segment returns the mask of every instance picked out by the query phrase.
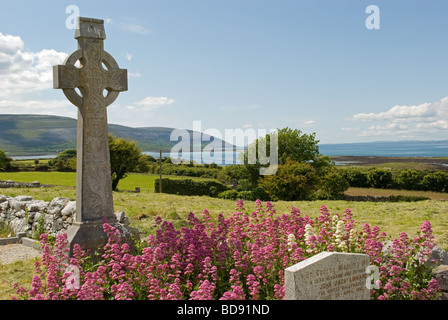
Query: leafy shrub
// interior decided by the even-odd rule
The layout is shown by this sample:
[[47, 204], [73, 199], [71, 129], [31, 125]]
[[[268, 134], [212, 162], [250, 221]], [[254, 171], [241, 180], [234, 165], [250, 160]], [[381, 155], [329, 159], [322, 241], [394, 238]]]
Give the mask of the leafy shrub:
[[428, 174], [423, 177], [422, 184], [423, 188], [426, 190], [437, 192], [448, 192], [448, 173], [441, 171], [437, 171]]
[[[162, 192], [164, 193], [173, 194], [195, 196], [193, 195], [202, 196], [215, 196], [226, 190], [230, 190], [231, 188], [219, 182], [210, 180], [206, 180], [180, 179], [174, 179], [162, 178]], [[159, 192], [159, 178], [157, 178], [154, 185], [155, 187], [155, 192]]]
[[344, 199], [344, 193], [350, 186], [344, 175], [338, 170], [334, 169], [330, 170], [326, 174], [321, 180], [320, 185], [320, 189], [314, 194], [318, 199], [322, 199], [337, 200]]
[[253, 201], [257, 200], [255, 193], [251, 191], [240, 191], [238, 192], [238, 196], [237, 198], [242, 200]]
[[232, 189], [233, 190], [227, 190], [222, 192], [218, 194], [218, 198], [225, 199], [230, 199], [235, 200], [238, 198], [238, 194], [239, 195], [237, 191]]
[[371, 265], [376, 266], [379, 271], [376, 288], [370, 291], [372, 299], [435, 299], [440, 291], [436, 280], [431, 278], [430, 270], [424, 266], [434, 245], [430, 221], [423, 223], [417, 236], [411, 240], [403, 231], [386, 252], [382, 246], [388, 236], [376, 226], [372, 228], [366, 222], [360, 230], [356, 230], [351, 210], [347, 209], [342, 215], [336, 214], [332, 216], [326, 207], [322, 205], [319, 217], [313, 219], [293, 207], [289, 213], [278, 215], [269, 201], [263, 206], [261, 201], [256, 201], [253, 213], [246, 212], [243, 201], [239, 200], [233, 214], [227, 219], [221, 214], [214, 220], [205, 208], [200, 219], [191, 212], [185, 225], [177, 230], [171, 222], [156, 218], [157, 231], [136, 254], [131, 254], [128, 243], [121, 243], [118, 231], [106, 222], [103, 227], [109, 238], [97, 265], [93, 263], [79, 245], [75, 244], [73, 256], [67, 265], [67, 234], [57, 235], [55, 244], [52, 248], [45, 234], [40, 237], [43, 250], [42, 260], [36, 263], [36, 274], [33, 278], [30, 291], [15, 284], [19, 299], [87, 299], [91, 300], [108, 299], [148, 299], [153, 300], [172, 299], [210, 300], [249, 299], [254, 300], [283, 299], [285, 292], [285, 280], [284, 269], [324, 251], [362, 253], [369, 255]]
[[351, 187], [365, 188], [369, 186], [367, 176], [365, 173], [357, 169], [353, 168], [343, 169], [343, 174], [345, 178]]
[[310, 164], [287, 160], [285, 164], [279, 165], [276, 174], [263, 177], [259, 184], [273, 200], [277, 201], [278, 200], [292, 201], [297, 200], [309, 200], [318, 187], [319, 182], [319, 178], [314, 167]]
[[48, 172], [50, 170], [50, 166], [45, 164], [38, 164], [37, 166], [36, 164], [35, 171], [45, 172]]
[[368, 182], [371, 187], [376, 188], [380, 188], [385, 189], [389, 187], [392, 183], [393, 181], [392, 177], [392, 173], [390, 171], [382, 169], [373, 169], [367, 173]]
[[421, 179], [419, 172], [415, 170], [403, 170], [405, 171], [401, 171], [397, 178], [397, 183], [400, 188], [407, 190], [416, 190], [420, 189], [420, 185]]

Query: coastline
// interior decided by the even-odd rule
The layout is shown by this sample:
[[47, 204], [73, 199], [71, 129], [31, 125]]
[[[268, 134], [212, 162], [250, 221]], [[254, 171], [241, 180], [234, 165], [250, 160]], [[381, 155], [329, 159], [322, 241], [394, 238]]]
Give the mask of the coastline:
[[417, 163], [429, 165], [435, 169], [440, 170], [448, 170], [448, 157], [443, 158], [439, 157], [393, 157], [371, 156], [331, 156], [332, 160], [339, 163], [343, 163], [349, 165], [355, 165], [364, 166], [379, 165], [387, 163]]

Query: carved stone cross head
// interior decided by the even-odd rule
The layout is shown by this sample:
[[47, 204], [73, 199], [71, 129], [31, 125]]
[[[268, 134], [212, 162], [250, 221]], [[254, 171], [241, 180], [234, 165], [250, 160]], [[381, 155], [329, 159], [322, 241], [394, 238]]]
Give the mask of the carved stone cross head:
[[[113, 103], [118, 96], [120, 91], [126, 91], [128, 87], [127, 80], [127, 70], [119, 68], [117, 63], [113, 57], [104, 50], [103, 45], [103, 41], [106, 37], [104, 27], [104, 21], [97, 19], [79, 17], [75, 37], [78, 41], [78, 50], [68, 56], [63, 65], [58, 65], [53, 67], [54, 81], [54, 89], [62, 89], [65, 95], [75, 106], [80, 107], [89, 105], [93, 112], [97, 111], [99, 107], [106, 107]], [[76, 91], [77, 87], [81, 94]]]

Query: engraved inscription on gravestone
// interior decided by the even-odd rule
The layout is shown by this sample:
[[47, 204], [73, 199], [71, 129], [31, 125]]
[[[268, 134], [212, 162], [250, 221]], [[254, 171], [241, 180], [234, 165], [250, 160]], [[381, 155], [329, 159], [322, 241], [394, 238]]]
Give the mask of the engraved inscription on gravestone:
[[323, 252], [286, 269], [285, 270], [285, 300], [370, 300], [370, 291], [366, 285], [366, 275], [365, 271], [370, 261], [368, 255], [362, 254], [331, 252]]
[[62, 89], [65, 95], [78, 109], [77, 147], [76, 220], [67, 232], [71, 251], [75, 242], [89, 249], [96, 249], [107, 239], [102, 229], [103, 218], [107, 218], [108, 222], [112, 223], [116, 222], [113, 206], [108, 131], [107, 112], [106, 108], [118, 97], [119, 92], [127, 90], [127, 70], [119, 68], [113, 57], [104, 50], [103, 42], [106, 37], [103, 20], [82, 17], [78, 17], [75, 37], [78, 41], [78, 49], [67, 57], [63, 65], [53, 66], [54, 84], [54, 89]]

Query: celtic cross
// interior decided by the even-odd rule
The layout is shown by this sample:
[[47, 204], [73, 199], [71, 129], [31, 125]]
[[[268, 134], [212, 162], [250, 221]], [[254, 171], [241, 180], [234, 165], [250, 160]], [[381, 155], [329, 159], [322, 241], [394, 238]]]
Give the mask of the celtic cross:
[[70, 240], [76, 243], [95, 243], [97, 239], [90, 233], [95, 233], [97, 228], [101, 227], [104, 216], [110, 222], [115, 221], [113, 205], [108, 132], [107, 112], [106, 108], [118, 97], [119, 92], [127, 90], [127, 70], [119, 68], [113, 57], [104, 50], [103, 41], [106, 37], [103, 20], [79, 17], [75, 37], [78, 41], [78, 49], [67, 57], [63, 65], [53, 66], [54, 84], [54, 89], [62, 89], [65, 95], [78, 109], [77, 144], [76, 218], [74, 224], [67, 232]]

